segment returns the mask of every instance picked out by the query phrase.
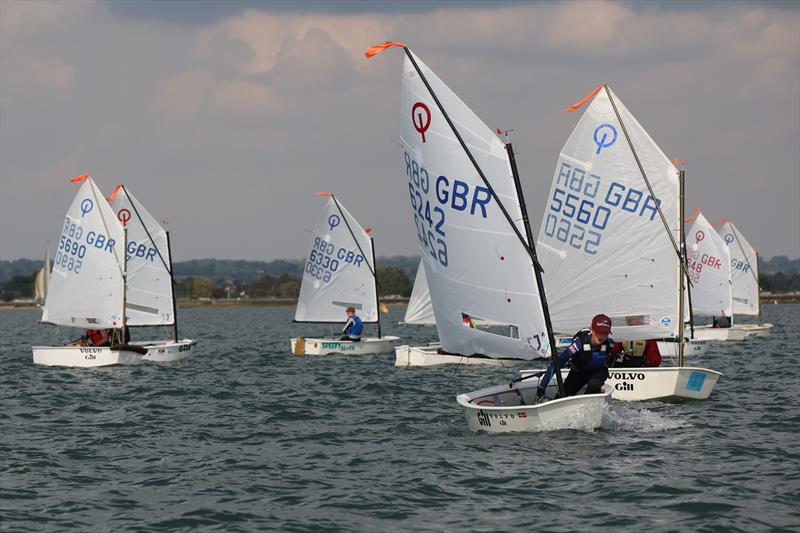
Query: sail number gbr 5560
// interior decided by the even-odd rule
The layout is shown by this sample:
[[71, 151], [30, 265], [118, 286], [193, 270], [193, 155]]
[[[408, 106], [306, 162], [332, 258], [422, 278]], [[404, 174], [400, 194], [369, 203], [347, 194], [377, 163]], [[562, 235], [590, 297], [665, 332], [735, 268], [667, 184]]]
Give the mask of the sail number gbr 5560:
[[[468, 183], [441, 175], [432, 180], [427, 170], [417, 162], [409, 152], [404, 149], [405, 169], [409, 181], [408, 185], [412, 210], [419, 241], [423, 249], [443, 266], [448, 267], [448, 253], [445, 228], [446, 214], [445, 207], [458, 211], [467, 211], [471, 215], [487, 217], [486, 206], [491, 200], [491, 194], [488, 189], [477, 185], [471, 188]], [[430, 193], [434, 197], [434, 203], [429, 198]]]

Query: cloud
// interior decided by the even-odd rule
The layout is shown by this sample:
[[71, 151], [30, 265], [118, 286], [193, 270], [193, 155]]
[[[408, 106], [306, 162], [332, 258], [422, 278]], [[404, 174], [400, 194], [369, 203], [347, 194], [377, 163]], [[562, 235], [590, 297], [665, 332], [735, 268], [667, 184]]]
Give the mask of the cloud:
[[[114, 5], [85, 2], [0, 2], [2, 30], [0, 97], [2, 157], [0, 161], [0, 234], [3, 257], [36, 256], [54, 228], [31, 219], [24, 239], [7, 221], [30, 218], [20, 198], [38, 197], [41, 211], [62, 213], [70, 192], [63, 179], [87, 169], [105, 186], [125, 179], [152, 213], [164, 212], [176, 232], [176, 257], [300, 257], [306, 250], [302, 231], [316, 215], [315, 190], [335, 190], [355, 216], [379, 232], [379, 253], [415, 253], [417, 243], [409, 223], [397, 145], [401, 51], [392, 49], [368, 61], [362, 55], [367, 46], [387, 40], [405, 41], [491, 127], [516, 128], [514, 138], [532, 219], [540, 217], [558, 151], [577, 119], [560, 111], [601, 82], [607, 81], [667, 154], [690, 160], [690, 202], [713, 216], [735, 213], [744, 219], [739, 226], [767, 253], [800, 254], [799, 245], [774, 234], [773, 227], [797, 227], [800, 120], [800, 11], [759, 4], [713, 2], [677, 10], [664, 3], [583, 2], [503, 3], [489, 7], [463, 2], [435, 7], [363, 11], [333, 7], [328, 13], [244, 2], [189, 20], [184, 2], [169, 4], [170, 16], [126, 12]], [[759, 219], [758, 212], [775, 214], [771, 222]]]

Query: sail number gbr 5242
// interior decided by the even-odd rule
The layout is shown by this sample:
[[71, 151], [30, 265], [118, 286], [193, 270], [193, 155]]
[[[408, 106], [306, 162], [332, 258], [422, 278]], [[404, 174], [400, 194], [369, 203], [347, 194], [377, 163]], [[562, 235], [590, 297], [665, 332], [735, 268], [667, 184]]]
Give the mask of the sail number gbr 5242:
[[[448, 253], [445, 228], [446, 214], [445, 208], [468, 212], [472, 215], [487, 217], [486, 206], [491, 200], [491, 194], [487, 188], [479, 186], [470, 187], [468, 183], [441, 175], [432, 180], [427, 170], [417, 162], [409, 152], [404, 150], [405, 167], [407, 176], [411, 205], [418, 238], [422, 248], [443, 266], [448, 267]], [[435, 202], [428, 198], [431, 192]]]

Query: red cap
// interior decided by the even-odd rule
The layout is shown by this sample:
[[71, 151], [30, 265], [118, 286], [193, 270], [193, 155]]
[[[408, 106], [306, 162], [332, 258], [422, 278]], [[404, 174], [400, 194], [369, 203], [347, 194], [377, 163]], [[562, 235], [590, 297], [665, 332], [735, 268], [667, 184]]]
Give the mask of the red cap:
[[591, 325], [591, 329], [598, 332], [603, 333], [609, 333], [611, 330], [611, 326], [612, 322], [608, 315], [600, 314], [593, 317]]

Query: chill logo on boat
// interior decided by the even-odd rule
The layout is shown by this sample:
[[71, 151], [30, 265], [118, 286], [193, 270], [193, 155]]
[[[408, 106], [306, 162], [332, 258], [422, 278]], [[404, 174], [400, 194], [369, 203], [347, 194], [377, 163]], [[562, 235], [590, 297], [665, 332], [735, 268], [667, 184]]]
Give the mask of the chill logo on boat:
[[660, 321], [661, 326], [665, 329], [669, 329], [672, 325], [672, 321], [671, 317], [665, 316]]
[[644, 373], [630, 372], [618, 372], [610, 371], [608, 379], [613, 381], [620, 380], [615, 383], [613, 383], [614, 389], [620, 391], [634, 391], [634, 383], [631, 381], [644, 381], [646, 378]]
[[586, 254], [596, 255], [601, 244], [602, 238], [613, 213], [627, 213], [655, 221], [658, 211], [657, 207], [660, 202], [641, 190], [613, 181], [606, 186], [606, 181], [597, 172], [592, 172], [589, 164], [586, 167], [564, 160], [563, 155], [559, 162], [548, 213], [545, 222], [545, 237], [553, 238]]

